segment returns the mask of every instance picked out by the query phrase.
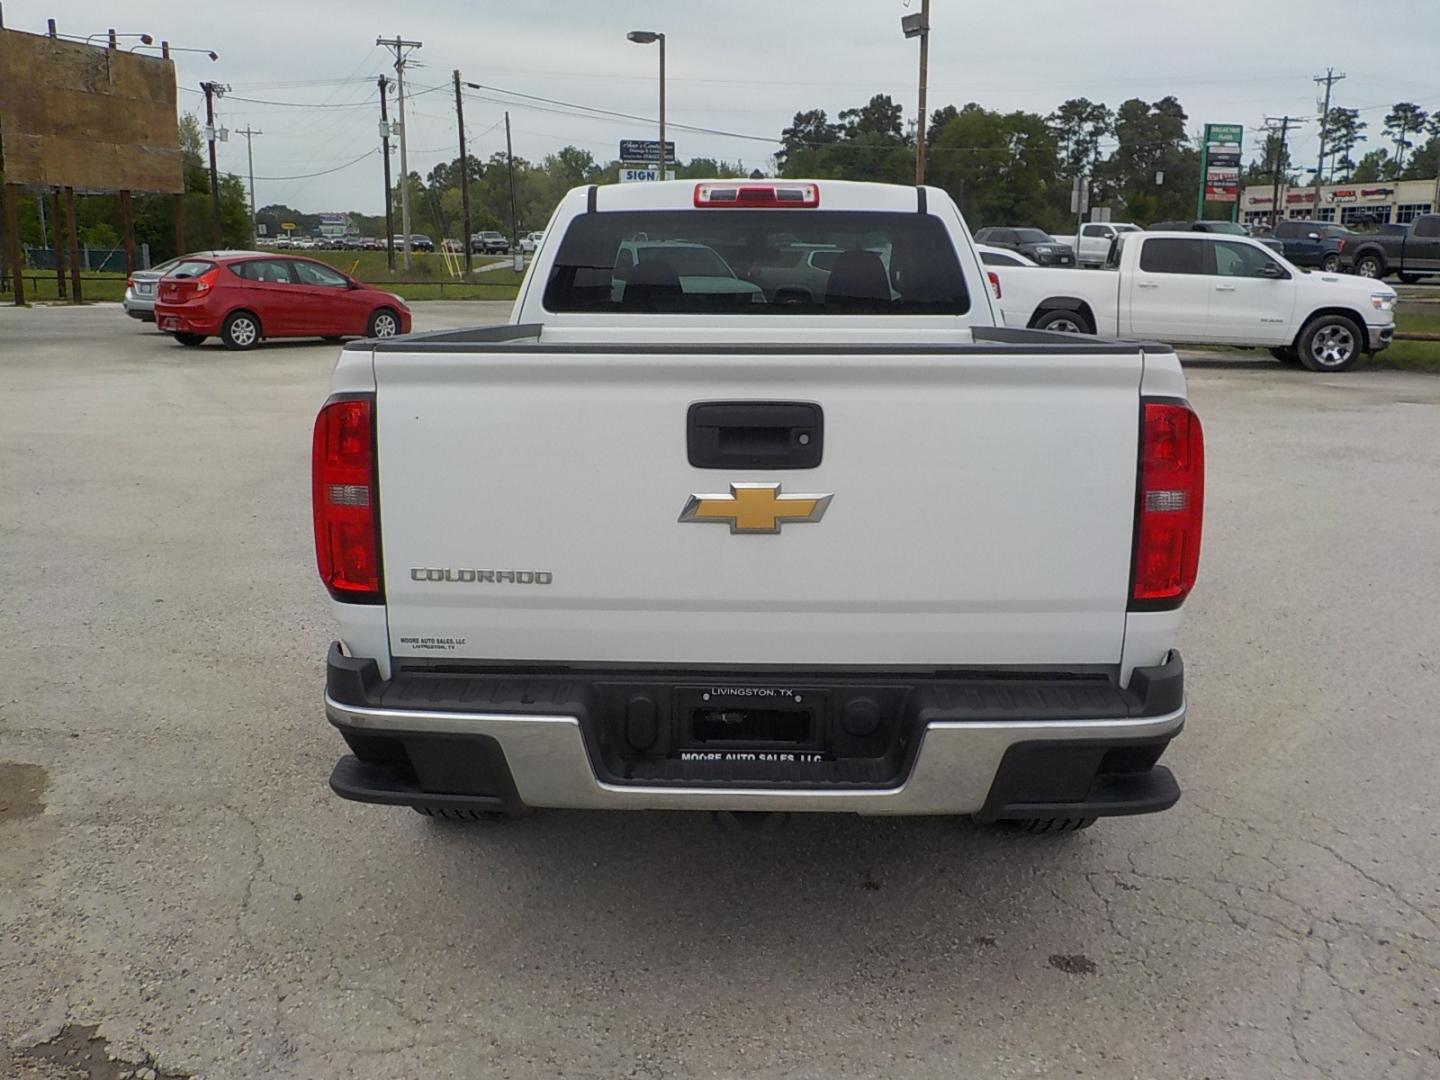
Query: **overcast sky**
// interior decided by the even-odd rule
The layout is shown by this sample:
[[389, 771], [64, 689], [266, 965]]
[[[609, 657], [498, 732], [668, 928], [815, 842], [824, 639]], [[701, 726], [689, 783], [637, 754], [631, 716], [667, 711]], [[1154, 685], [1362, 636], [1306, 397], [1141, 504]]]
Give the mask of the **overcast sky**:
[[[882, 91], [892, 94], [914, 117], [917, 43], [903, 39], [899, 17], [920, 7], [915, 0], [734, 0], [724, 5], [648, 0], [422, 0], [408, 4], [367, 0], [259, 0], [183, 3], [148, 0], [3, 0], [6, 27], [43, 33], [46, 17], [58, 17], [61, 33], [86, 35], [114, 27], [220, 53], [215, 64], [199, 53], [176, 53], [181, 108], [204, 113], [197, 83], [210, 78], [234, 88], [220, 104], [220, 121], [232, 130], [253, 126], [257, 205], [283, 203], [304, 211], [351, 210], [378, 213], [383, 207], [376, 76], [391, 71], [392, 56], [373, 42], [379, 34], [421, 41], [408, 74], [411, 170], [422, 172], [457, 155], [452, 70], [489, 87], [647, 117], [656, 116], [657, 48], [628, 43], [624, 32], [639, 27], [667, 32], [668, 120], [773, 140], [798, 110], [820, 106], [833, 115]], [[1083, 96], [1115, 106], [1128, 97], [1178, 96], [1196, 133], [1204, 122], [1234, 122], [1258, 129], [1265, 114], [1317, 115], [1314, 78], [1331, 66], [1349, 77], [1336, 85], [1334, 103], [1362, 109], [1371, 136], [1361, 151], [1383, 143], [1383, 116], [1395, 100], [1440, 109], [1435, 50], [1440, 38], [1440, 0], [1203, 0], [1182, 4], [1152, 0], [932, 0], [929, 108], [975, 100], [990, 108], [1047, 112], [1066, 97]], [[649, 123], [574, 115], [565, 108], [509, 97], [516, 154], [535, 161], [569, 142], [609, 161], [622, 137], [655, 137]], [[679, 157], [712, 156], [763, 169], [776, 146], [761, 139], [672, 131]], [[483, 157], [504, 148], [503, 105], [471, 96], [464, 106], [471, 153]], [[245, 175], [245, 139], [234, 135], [218, 149], [221, 168]], [[1313, 167], [1316, 128], [1309, 122], [1291, 144], [1297, 163]], [[329, 170], [329, 175], [274, 180]]]

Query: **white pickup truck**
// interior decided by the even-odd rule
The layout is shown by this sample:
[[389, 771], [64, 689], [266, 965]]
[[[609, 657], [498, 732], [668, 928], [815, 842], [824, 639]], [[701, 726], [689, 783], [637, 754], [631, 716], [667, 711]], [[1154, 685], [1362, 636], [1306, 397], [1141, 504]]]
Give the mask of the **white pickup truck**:
[[[575, 189], [560, 203], [506, 325], [355, 342], [342, 351], [314, 431], [313, 492], [317, 560], [341, 633], [329, 652], [325, 712], [351, 748], [330, 777], [339, 796], [445, 816], [517, 815], [532, 807], [969, 815], [1045, 831], [1085, 827], [1098, 816], [1163, 811], [1180, 796], [1174, 776], [1156, 761], [1185, 720], [1182, 662], [1174, 647], [1183, 603], [1197, 576], [1204, 483], [1202, 434], [1172, 350], [998, 326], [988, 281], [959, 212], [943, 190], [825, 181], [665, 182]], [[680, 273], [664, 252], [703, 245], [743, 280], [772, 280], [788, 266], [801, 278], [775, 301]], [[807, 252], [835, 251], [820, 283]]]
[[1394, 330], [1395, 290], [1374, 281], [1340, 274], [1307, 273], [1259, 242], [1243, 236], [1189, 232], [1128, 232], [1115, 236], [1107, 264], [1108, 271], [998, 268], [999, 304], [1005, 325], [1167, 342], [1266, 347], [1281, 362], [1298, 363], [1316, 372], [1340, 372], [1352, 367], [1363, 355], [1387, 348]]

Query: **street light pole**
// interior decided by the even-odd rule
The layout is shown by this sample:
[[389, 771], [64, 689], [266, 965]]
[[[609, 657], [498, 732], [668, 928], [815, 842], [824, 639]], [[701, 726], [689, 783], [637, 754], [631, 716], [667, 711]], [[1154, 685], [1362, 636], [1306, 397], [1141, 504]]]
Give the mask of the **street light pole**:
[[633, 43], [645, 45], [658, 42], [659, 46], [659, 153], [658, 157], [659, 177], [662, 182], [666, 177], [666, 42], [666, 36], [663, 32], [635, 30], [627, 33], [627, 39]]
[[663, 181], [667, 178], [666, 169], [666, 38], [664, 33], [658, 33], [659, 51], [659, 179]]

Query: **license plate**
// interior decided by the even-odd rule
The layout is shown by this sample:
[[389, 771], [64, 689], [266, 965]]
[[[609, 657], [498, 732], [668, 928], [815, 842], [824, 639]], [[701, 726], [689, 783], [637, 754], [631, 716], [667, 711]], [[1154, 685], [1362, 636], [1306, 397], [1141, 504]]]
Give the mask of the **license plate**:
[[717, 686], [680, 688], [676, 693], [677, 753], [684, 760], [735, 760], [812, 761], [826, 759], [826, 693], [807, 688]]
[[140, 295], [151, 295], [153, 292], [153, 285], [141, 283], [136, 284], [136, 292]]

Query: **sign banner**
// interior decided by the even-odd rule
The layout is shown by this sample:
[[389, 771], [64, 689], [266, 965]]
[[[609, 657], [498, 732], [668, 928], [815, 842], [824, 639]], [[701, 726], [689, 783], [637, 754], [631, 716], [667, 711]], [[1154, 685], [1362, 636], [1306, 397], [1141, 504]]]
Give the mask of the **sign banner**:
[[[623, 139], [619, 141], [619, 160], [628, 163], [658, 163], [660, 159], [660, 144], [658, 140], [645, 140]], [[669, 162], [675, 161], [675, 145], [673, 141], [667, 140], [665, 144], [665, 159]]]
[[1237, 200], [1239, 189], [1239, 169], [1210, 166], [1206, 170], [1205, 189], [1206, 201], [1231, 202]]
[[[620, 183], [660, 181], [659, 169], [634, 168], [621, 168], [619, 177]], [[670, 180], [676, 179], [676, 174], [674, 170], [667, 169], [665, 179]]]
[[1207, 124], [1204, 130], [1202, 152], [1202, 189], [1198, 213], [1203, 213], [1204, 202], [1239, 203], [1239, 181], [1244, 132], [1243, 125], [1223, 124]]

